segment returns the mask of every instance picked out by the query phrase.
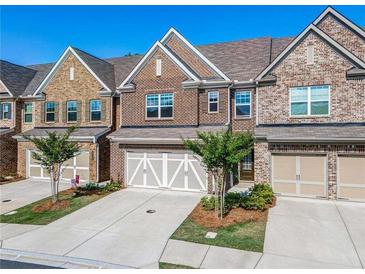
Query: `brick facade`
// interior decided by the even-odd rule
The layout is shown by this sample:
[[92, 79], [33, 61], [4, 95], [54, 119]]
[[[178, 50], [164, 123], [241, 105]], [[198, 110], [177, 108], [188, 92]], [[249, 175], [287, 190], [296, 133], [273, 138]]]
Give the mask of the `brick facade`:
[[[253, 133], [256, 122], [256, 90], [252, 88], [246, 88], [242, 89], [238, 89], [233, 91], [231, 95], [231, 107], [232, 105], [231, 116], [232, 130], [235, 131], [249, 131]], [[251, 117], [244, 118], [236, 117], [235, 112], [235, 107], [236, 109], [235, 102], [235, 92], [238, 91], [250, 91], [251, 93]]]
[[17, 141], [11, 137], [15, 134], [12, 131], [11, 133], [0, 135], [0, 176], [6, 176], [8, 175], [17, 173]]

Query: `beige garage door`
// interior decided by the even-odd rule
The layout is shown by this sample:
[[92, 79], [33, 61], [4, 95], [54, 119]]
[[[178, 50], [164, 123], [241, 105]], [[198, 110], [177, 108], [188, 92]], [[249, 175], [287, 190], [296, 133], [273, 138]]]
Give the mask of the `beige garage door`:
[[327, 162], [325, 156], [311, 155], [272, 155], [272, 184], [275, 192], [285, 195], [289, 195], [309, 197], [327, 197], [327, 174]]
[[[65, 180], [69, 180], [73, 178], [77, 175], [79, 175], [81, 181], [89, 181], [89, 151], [82, 151], [79, 155], [65, 162], [62, 170], [61, 179]], [[49, 179], [49, 174], [46, 169], [45, 169], [33, 159], [32, 154], [32, 150], [27, 150], [27, 173], [29, 178], [45, 179]]]
[[338, 198], [349, 199], [354, 200], [365, 201], [365, 157], [353, 156], [339, 156], [338, 161], [338, 181], [337, 179], [338, 187]]

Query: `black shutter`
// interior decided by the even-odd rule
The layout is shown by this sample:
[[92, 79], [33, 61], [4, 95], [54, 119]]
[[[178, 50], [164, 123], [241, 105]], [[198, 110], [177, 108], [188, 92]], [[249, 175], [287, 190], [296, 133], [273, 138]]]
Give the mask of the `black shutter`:
[[46, 102], [42, 103], [41, 104], [41, 123], [44, 123], [45, 121], [45, 106]]

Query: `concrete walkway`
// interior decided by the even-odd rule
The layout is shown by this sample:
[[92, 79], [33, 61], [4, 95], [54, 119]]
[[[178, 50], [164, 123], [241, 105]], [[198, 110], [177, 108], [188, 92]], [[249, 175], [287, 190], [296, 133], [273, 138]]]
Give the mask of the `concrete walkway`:
[[[37, 253], [90, 260], [137, 268], [157, 268], [159, 259], [170, 236], [180, 225], [197, 204], [203, 195], [199, 193], [193, 193], [129, 188], [109, 195], [89, 205], [50, 224], [16, 236], [4, 239], [2, 245], [4, 249], [19, 250], [24, 252]], [[155, 213], [147, 213], [148, 210], [155, 210]]]
[[365, 204], [361, 203], [345, 202], [298, 198], [290, 198], [278, 197], [277, 206], [269, 210], [269, 217], [266, 230], [264, 249], [264, 254], [256, 268], [364, 268], [365, 262], [365, 235], [364, 231], [365, 217]]
[[170, 239], [161, 257], [160, 262], [189, 266], [194, 268], [215, 269], [250, 269], [255, 268], [261, 257], [262, 253], [241, 250], [208, 245]]
[[[47, 197], [51, 195], [50, 181], [44, 180], [27, 179], [25, 180], [19, 181], [3, 185], [0, 185], [0, 203], [1, 201], [0, 210], [0, 214], [8, 212]], [[70, 188], [70, 183], [62, 182], [64, 183], [60, 183], [60, 191]], [[7, 202], [3, 202], [7, 200], [11, 200]]]

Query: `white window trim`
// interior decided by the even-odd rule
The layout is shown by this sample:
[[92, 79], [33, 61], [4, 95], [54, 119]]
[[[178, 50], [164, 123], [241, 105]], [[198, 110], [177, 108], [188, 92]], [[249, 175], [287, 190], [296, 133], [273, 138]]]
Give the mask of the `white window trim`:
[[[174, 119], [174, 95], [175, 94], [167, 92], [169, 93], [162, 93], [156, 94], [150, 93], [152, 94], [146, 94], [145, 99], [145, 119], [148, 120], [170, 120]], [[163, 95], [164, 94], [171, 94], [172, 96], [172, 116], [170, 117], [161, 117], [161, 95]], [[147, 103], [147, 99], [149, 95], [157, 95], [158, 97], [158, 106], [157, 104], [158, 112], [158, 117], [148, 117], [147, 114], [147, 107], [148, 109]], [[167, 106], [162, 106], [165, 107], [169, 107]], [[152, 106], [155, 107], [157, 106]]]
[[[94, 99], [90, 100], [89, 108], [90, 112], [89, 114], [90, 116], [89, 118], [90, 122], [98, 122], [102, 120], [101, 118], [102, 116], [102, 101], [98, 99]], [[99, 101], [100, 103], [100, 110], [92, 110], [92, 101]], [[100, 119], [98, 120], [92, 120], [92, 112], [97, 112], [95, 111], [100, 111]]]
[[[24, 124], [33, 124], [33, 110], [34, 106], [33, 102], [26, 102], [24, 103], [24, 107], [23, 114]], [[32, 109], [31, 112], [32, 113], [26, 113], [26, 109], [25, 105], [28, 105], [26, 104], [30, 104]], [[32, 122], [26, 122], [26, 118], [25, 120], [26, 114], [31, 114], [32, 118]]]
[[[6, 121], [10, 121], [12, 120], [14, 115], [13, 115], [12, 111], [13, 113], [14, 106], [13, 102], [4, 102], [0, 103], [0, 104], [2, 108], [2, 117], [1, 117], [2, 119], [0, 120]], [[4, 118], [4, 109], [6, 104], [10, 104], [10, 113], [11, 117], [10, 119], [8, 118]]]
[[[252, 91], [246, 90], [238, 90], [235, 92], [234, 103], [235, 119], [251, 119], [252, 117]], [[241, 92], [245, 92], [250, 94], [250, 103], [248, 104], [238, 104], [241, 105], [249, 105], [250, 107], [250, 114], [245, 116], [246, 115], [237, 115], [237, 111], [236, 94], [239, 93], [243, 93]]]
[[[44, 107], [44, 115], [45, 115], [44, 119], [45, 123], [55, 123], [55, 121], [56, 115], [55, 117], [56, 112], [55, 105], [56, 105], [55, 101], [48, 101], [50, 102], [45, 102]], [[54, 105], [54, 111], [52, 112], [47, 112], [47, 103], [53, 103]], [[47, 114], [49, 113], [54, 113], [54, 120], [52, 121], [47, 121]]]
[[[292, 98], [291, 90], [299, 87], [295, 87], [289, 88], [289, 117], [292, 118], [306, 118], [325, 117], [330, 117], [331, 115], [331, 86], [329, 85], [318, 85], [314, 86], [305, 86], [303, 87], [308, 89], [307, 99], [306, 103], [308, 103], [307, 115], [292, 115], [291, 108], [292, 101], [291, 96]], [[312, 104], [311, 95], [311, 88], [313, 87], [317, 87], [320, 86], [328, 86], [328, 93], [329, 91], [328, 98], [328, 114], [318, 114], [312, 115], [311, 112], [311, 102]], [[321, 102], [323, 101], [317, 100], [312, 101], [315, 102]]]
[[[219, 92], [217, 91], [208, 91], [208, 113], [219, 113]], [[215, 111], [211, 111], [210, 108], [211, 103], [210, 100], [210, 94], [217, 94], [217, 110]], [[214, 103], [216, 102], [211, 102]]]
[[[66, 102], [66, 111], [67, 109], [66, 113], [67, 111], [66, 117], [67, 115], [67, 123], [77, 123], [78, 119], [79, 119], [78, 114], [78, 102], [75, 100], [70, 100]], [[75, 111], [69, 111], [68, 103], [70, 102], [75, 102], [76, 104], [76, 109]], [[74, 112], [76, 113], [76, 120], [74, 121], [69, 121], [69, 117], [68, 115], [69, 113], [73, 113]]]

